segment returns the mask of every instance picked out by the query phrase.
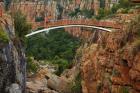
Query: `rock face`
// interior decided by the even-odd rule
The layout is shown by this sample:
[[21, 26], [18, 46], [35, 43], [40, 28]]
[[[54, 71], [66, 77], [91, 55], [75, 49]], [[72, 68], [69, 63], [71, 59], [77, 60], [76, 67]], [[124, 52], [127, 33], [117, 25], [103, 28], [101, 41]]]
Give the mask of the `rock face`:
[[118, 31], [111, 33], [105, 33], [101, 32], [96, 35], [101, 37], [99, 37], [91, 39], [91, 42], [84, 45], [83, 48], [82, 62], [82, 66], [81, 68], [82, 72], [83, 82], [82, 80], [83, 93], [140, 93], [140, 80], [139, 82], [140, 76], [140, 43], [138, 43], [138, 33], [139, 33], [137, 29], [140, 26], [138, 21], [133, 22], [132, 20], [131, 25], [127, 26], [128, 29], [123, 31]]
[[[17, 40], [19, 39], [16, 39], [14, 31], [12, 27], [12, 25], [7, 24], [11, 22], [7, 22], [7, 20], [0, 19], [2, 23], [0, 24], [4, 27], [3, 28], [9, 39], [9, 42], [5, 44], [3, 45], [5, 46], [0, 46], [0, 93], [25, 93], [25, 79], [26, 73], [25, 69], [26, 69], [25, 57], [23, 48], [21, 44], [22, 43]], [[0, 43], [2, 43], [1, 41]]]
[[79, 73], [79, 65], [81, 64], [79, 64], [70, 69], [68, 69], [64, 72], [63, 73], [61, 76], [58, 76], [53, 73], [48, 69], [50, 68], [45, 67], [41, 68], [36, 74], [27, 79], [27, 83], [26, 90], [27, 88], [27, 93], [41, 93], [39, 92], [44, 93], [72, 93], [71, 90], [71, 86], [73, 79], [74, 81], [76, 77]]

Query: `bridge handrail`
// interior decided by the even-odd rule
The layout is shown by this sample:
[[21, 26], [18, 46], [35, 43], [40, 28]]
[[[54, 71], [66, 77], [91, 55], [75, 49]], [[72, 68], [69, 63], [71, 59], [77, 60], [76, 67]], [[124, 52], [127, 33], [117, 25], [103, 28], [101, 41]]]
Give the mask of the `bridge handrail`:
[[93, 25], [101, 27], [109, 27], [119, 29], [123, 28], [122, 27], [122, 25], [116, 22], [112, 21], [99, 21], [92, 19], [79, 19], [75, 20], [71, 19], [63, 19], [62, 20], [58, 20], [51, 22], [47, 22], [49, 23], [45, 24], [45, 27], [52, 27], [56, 26], [71, 25], [79, 25], [77, 24], [84, 25], [91, 25], [89, 26]]

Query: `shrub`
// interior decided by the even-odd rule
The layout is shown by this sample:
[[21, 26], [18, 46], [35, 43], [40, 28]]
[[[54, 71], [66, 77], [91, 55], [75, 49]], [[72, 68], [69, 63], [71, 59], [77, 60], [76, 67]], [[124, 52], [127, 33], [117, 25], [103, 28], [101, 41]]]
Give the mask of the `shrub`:
[[92, 10], [87, 9], [83, 9], [82, 11], [81, 9], [81, 14], [87, 18], [90, 18], [94, 15], [94, 11]]
[[12, 1], [13, 0], [4, 0], [5, 11], [6, 10], [7, 12], [9, 8]]
[[60, 57], [56, 57], [53, 62], [53, 64], [57, 65], [57, 69], [55, 73], [55, 74], [59, 76], [67, 67], [68, 69], [69, 63], [67, 60], [59, 58]]
[[104, 18], [112, 13], [111, 12], [110, 10], [105, 10], [104, 8], [100, 8], [99, 11], [99, 13], [96, 17], [96, 19], [100, 20], [100, 19]]
[[25, 36], [31, 29], [31, 26], [28, 22], [27, 24], [26, 16], [24, 15], [19, 11], [17, 11], [14, 15], [14, 24], [16, 36], [22, 39], [23, 40]]
[[82, 93], [82, 92], [81, 79], [82, 81], [81, 77], [80, 73], [79, 73], [76, 78], [74, 82], [72, 83], [71, 88], [72, 93]]
[[119, 4], [114, 4], [112, 8], [111, 7], [111, 11], [113, 14], [116, 13], [119, 8]]
[[39, 67], [39, 65], [34, 62], [34, 58], [32, 57], [27, 57], [27, 72], [33, 72], [33, 73], [37, 72], [37, 71]]
[[0, 27], [0, 42], [4, 43], [5, 44], [9, 42], [9, 39], [7, 33], [3, 30], [1, 26]]
[[130, 1], [128, 0], [119, 0], [119, 3], [120, 7], [125, 8], [129, 8], [130, 6]]
[[128, 13], [129, 9], [125, 8], [122, 8], [118, 9], [119, 10], [116, 12], [121, 13], [123, 14]]
[[41, 17], [36, 17], [35, 20], [35, 22], [40, 22], [44, 21], [44, 17], [43, 17], [39, 16]]

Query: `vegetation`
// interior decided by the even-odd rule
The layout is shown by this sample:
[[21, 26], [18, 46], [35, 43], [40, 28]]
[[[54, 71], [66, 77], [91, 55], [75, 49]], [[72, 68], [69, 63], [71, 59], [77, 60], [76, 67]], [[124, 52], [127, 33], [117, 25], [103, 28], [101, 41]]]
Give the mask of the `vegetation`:
[[133, 49], [133, 53], [135, 53], [133, 54], [138, 53], [136, 52], [140, 50], [140, 15], [138, 16], [130, 22], [127, 28], [127, 31], [128, 35], [127, 40], [133, 41], [132, 43]]
[[68, 14], [70, 17], [74, 17], [78, 16], [78, 13], [79, 15], [81, 11], [80, 8], [74, 8], [76, 9]]
[[100, 6], [101, 8], [105, 8], [105, 0], [100, 0]]
[[119, 93], [129, 93], [129, 88], [125, 86], [121, 87], [121, 89], [119, 91]]
[[82, 11], [81, 9], [81, 13], [84, 17], [88, 18], [92, 18], [93, 14], [94, 16], [94, 11], [92, 10], [87, 9], [83, 9]]
[[116, 13], [119, 9], [121, 13], [128, 13], [128, 12], [131, 8], [132, 6], [129, 0], [119, 0], [119, 3], [113, 5], [113, 7], [109, 10], [104, 9], [105, 6], [104, 1], [106, 0], [99, 0], [102, 1], [101, 6], [100, 4], [101, 7], [99, 11], [98, 17], [97, 15], [96, 17], [97, 19], [101, 19], [111, 15], [115, 13]]
[[82, 93], [81, 78], [80, 73], [79, 73], [76, 78], [74, 82], [73, 82], [71, 87], [72, 93]]
[[26, 47], [27, 52], [27, 56], [32, 56], [36, 59], [34, 60], [47, 60], [53, 64], [57, 65], [57, 69], [58, 68], [56, 72], [57, 75], [60, 75], [63, 71], [65, 69], [71, 65], [71, 61], [72, 61], [75, 55], [76, 51], [76, 50], [79, 46], [80, 44], [80, 40], [77, 40], [79, 39], [73, 37], [62, 29], [60, 29], [58, 30], [51, 31], [47, 34], [41, 34], [28, 38], [26, 44], [27, 42], [27, 49]]
[[14, 24], [16, 36], [20, 38], [22, 40], [24, 40], [25, 35], [31, 30], [31, 26], [28, 22], [27, 24], [26, 16], [24, 15], [19, 11], [17, 11], [14, 15]]
[[4, 0], [5, 10], [7, 11], [9, 8], [12, 1], [13, 0]]
[[52, 61], [52, 65], [53, 64], [57, 65], [57, 69], [55, 73], [56, 75], [60, 75], [65, 69], [69, 67], [70, 64], [67, 60], [57, 57]]
[[33, 73], [37, 72], [37, 71], [39, 67], [40, 66], [36, 63], [34, 63], [34, 58], [32, 57], [27, 57], [27, 72], [33, 72]]
[[112, 8], [107, 10], [105, 8], [105, 0], [100, 0], [101, 3], [100, 4], [99, 14], [96, 16], [94, 15], [94, 11], [87, 9], [80, 10], [80, 8], [76, 8], [74, 12], [73, 10], [69, 15], [71, 17], [78, 17], [76, 16], [81, 15], [87, 18], [93, 18], [91, 17], [98, 19], [99, 20], [111, 15], [112, 15], [118, 11], [119, 9], [121, 13], [128, 13], [132, 6], [129, 0], [119, 0], [119, 3], [115, 4], [114, 4]]
[[93, 10], [84, 8], [85, 9], [80, 10], [80, 8], [76, 8], [75, 10], [69, 13], [69, 16], [72, 17], [78, 17], [78, 15], [84, 16], [86, 18], [92, 18], [93, 14], [94, 16], [94, 11]]
[[43, 17], [39, 16], [41, 17], [36, 17], [35, 20], [35, 22], [40, 22], [44, 21], [44, 17]]
[[4, 43], [5, 44], [9, 42], [9, 39], [7, 34], [3, 29], [1, 25], [0, 26], [0, 42]]
[[96, 16], [96, 19], [101, 19], [107, 16], [111, 15], [111, 11], [109, 10], [103, 9], [105, 8], [101, 8], [100, 7], [98, 16]]

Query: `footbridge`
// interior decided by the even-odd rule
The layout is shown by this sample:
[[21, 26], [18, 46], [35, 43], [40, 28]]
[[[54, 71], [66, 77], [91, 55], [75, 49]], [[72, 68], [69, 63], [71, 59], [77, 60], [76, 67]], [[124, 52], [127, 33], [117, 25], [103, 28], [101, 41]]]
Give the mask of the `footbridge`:
[[112, 32], [110, 31], [113, 31], [109, 28], [118, 29], [122, 29], [122, 24], [112, 21], [99, 21], [91, 19], [86, 20], [88, 19], [71, 20], [67, 19], [67, 20], [50, 21], [45, 22], [44, 25], [45, 29], [35, 31], [28, 34], [25, 36], [27, 37], [43, 32], [49, 32], [51, 30], [60, 28], [73, 27], [84, 27], [98, 29], [102, 31]]

